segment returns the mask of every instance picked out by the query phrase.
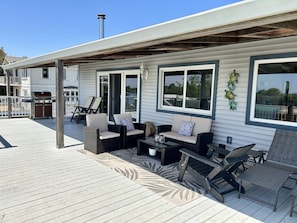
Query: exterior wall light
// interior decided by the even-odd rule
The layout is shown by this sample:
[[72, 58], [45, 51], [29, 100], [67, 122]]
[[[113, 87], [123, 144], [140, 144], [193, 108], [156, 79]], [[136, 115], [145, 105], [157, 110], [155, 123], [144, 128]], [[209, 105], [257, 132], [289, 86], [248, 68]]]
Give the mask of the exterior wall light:
[[149, 70], [143, 65], [143, 61], [140, 66], [140, 74], [142, 79], [147, 80], [149, 75]]

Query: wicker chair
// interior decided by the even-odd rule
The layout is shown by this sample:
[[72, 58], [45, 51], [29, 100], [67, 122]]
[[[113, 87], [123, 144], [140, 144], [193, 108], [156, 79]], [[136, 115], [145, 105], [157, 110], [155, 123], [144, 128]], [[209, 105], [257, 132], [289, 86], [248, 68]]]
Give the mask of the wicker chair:
[[146, 124], [142, 123], [138, 123], [132, 122], [132, 118], [131, 114], [127, 113], [123, 114], [115, 114], [113, 115], [114, 119], [116, 125], [122, 125], [124, 129], [123, 140], [122, 145], [123, 143], [123, 148], [132, 148], [137, 146], [137, 143], [138, 139], [142, 139], [145, 138], [146, 126]]
[[124, 130], [122, 126], [116, 125], [111, 125], [107, 123], [107, 118], [106, 114], [102, 113], [100, 114], [90, 114], [86, 115], [86, 126], [84, 129], [84, 149], [85, 149], [96, 154], [110, 151], [117, 150], [123, 148], [122, 142], [123, 140], [123, 136]]

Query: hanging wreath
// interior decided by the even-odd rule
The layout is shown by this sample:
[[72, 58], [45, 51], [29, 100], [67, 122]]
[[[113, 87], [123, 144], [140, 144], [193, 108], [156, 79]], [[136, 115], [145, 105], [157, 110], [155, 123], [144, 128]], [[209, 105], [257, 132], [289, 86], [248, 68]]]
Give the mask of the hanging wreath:
[[236, 70], [232, 70], [234, 71], [229, 74], [229, 80], [227, 84], [228, 89], [225, 90], [225, 99], [226, 97], [229, 101], [230, 110], [236, 110], [236, 107], [237, 103], [235, 101], [235, 96], [236, 96], [233, 91], [234, 91], [235, 88], [237, 83], [238, 83], [239, 73], [236, 72]]

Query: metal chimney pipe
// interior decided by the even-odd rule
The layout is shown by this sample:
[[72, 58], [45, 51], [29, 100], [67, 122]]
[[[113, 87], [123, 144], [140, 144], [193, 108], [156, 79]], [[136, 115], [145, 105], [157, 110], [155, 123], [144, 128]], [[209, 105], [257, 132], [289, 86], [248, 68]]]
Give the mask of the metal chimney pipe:
[[97, 17], [99, 21], [99, 39], [105, 38], [104, 37], [104, 26], [105, 14], [98, 14]]

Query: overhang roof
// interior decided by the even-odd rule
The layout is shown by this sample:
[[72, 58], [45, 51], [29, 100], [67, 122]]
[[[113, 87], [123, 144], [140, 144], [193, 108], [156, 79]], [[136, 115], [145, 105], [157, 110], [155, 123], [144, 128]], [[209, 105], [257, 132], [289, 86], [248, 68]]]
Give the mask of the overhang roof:
[[55, 66], [55, 60], [62, 60], [65, 66], [101, 61], [134, 58], [145, 56], [190, 50], [218, 46], [282, 37], [297, 35], [297, 1], [287, 0], [246, 0], [241, 2], [196, 14], [178, 19], [133, 31], [64, 49], [47, 54], [5, 65], [3, 69], [23, 68], [51, 66]]

